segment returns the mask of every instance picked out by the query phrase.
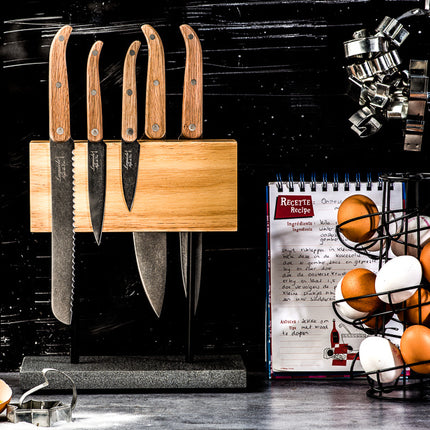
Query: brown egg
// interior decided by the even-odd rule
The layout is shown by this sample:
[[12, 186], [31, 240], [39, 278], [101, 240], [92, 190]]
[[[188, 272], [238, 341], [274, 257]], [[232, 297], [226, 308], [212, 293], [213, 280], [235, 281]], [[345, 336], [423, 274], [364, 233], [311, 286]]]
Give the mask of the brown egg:
[[400, 348], [402, 356], [406, 364], [411, 367], [412, 370], [418, 373], [425, 374], [430, 373], [430, 363], [423, 364], [415, 366], [411, 366], [414, 363], [430, 360], [430, 329], [422, 325], [414, 325], [407, 328], [402, 335], [400, 342]]
[[[368, 269], [360, 268], [350, 270], [343, 278], [341, 285], [341, 291], [344, 299], [349, 299], [354, 297], [372, 294], [375, 294], [375, 283], [376, 275]], [[359, 311], [371, 313], [375, 311], [382, 306], [383, 303], [378, 296], [347, 300], [347, 303], [353, 308]]]
[[382, 315], [374, 316], [368, 320], [365, 317], [362, 321], [364, 325], [370, 328], [379, 330], [383, 328], [392, 318], [394, 314], [394, 312], [387, 312], [389, 311], [390, 311], [390, 306], [384, 303], [383, 303], [381, 308], [380, 308], [373, 312], [376, 314], [381, 313], [385, 313]]
[[[361, 216], [369, 215], [379, 212], [374, 202], [368, 197], [361, 195], [352, 195], [343, 201], [338, 210], [337, 217], [338, 224], [348, 221]], [[369, 240], [374, 235], [375, 231], [379, 224], [380, 215], [373, 215], [349, 222], [342, 226], [340, 230], [345, 237], [353, 242], [360, 243]]]
[[407, 307], [414, 306], [419, 304], [419, 293], [421, 297], [421, 323], [419, 317], [419, 307], [408, 309], [397, 313], [399, 320], [410, 325], [417, 324], [421, 324], [426, 326], [430, 326], [430, 293], [426, 290], [422, 288], [416, 291], [411, 297], [404, 302], [400, 304], [401, 308]]
[[4, 381], [0, 379], [0, 413], [4, 410], [10, 401], [12, 397], [12, 391], [8, 384]]
[[423, 274], [426, 280], [430, 282], [430, 242], [423, 247], [423, 248], [420, 255], [420, 261], [422, 266], [423, 272]]

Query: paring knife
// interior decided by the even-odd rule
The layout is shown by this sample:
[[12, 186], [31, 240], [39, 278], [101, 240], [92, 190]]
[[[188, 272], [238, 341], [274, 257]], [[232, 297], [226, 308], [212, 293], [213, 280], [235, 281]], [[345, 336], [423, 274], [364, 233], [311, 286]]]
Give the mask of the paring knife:
[[[162, 232], [133, 232], [133, 236], [136, 258], [141, 281], [149, 301], [156, 315], [160, 317], [164, 299], [165, 291], [167, 267], [167, 234]], [[157, 32], [149, 25], [143, 25], [141, 28], [145, 36], [148, 46], [148, 59], [146, 93], [145, 120], [145, 134], [150, 139], [161, 139], [165, 134], [166, 129], [165, 110], [166, 99], [165, 92], [165, 64], [163, 44]]]
[[[196, 139], [200, 138], [203, 132], [203, 69], [202, 50], [199, 38], [195, 32], [189, 25], [184, 24], [180, 26], [180, 30], [184, 39], [186, 48], [186, 58], [184, 80], [182, 110], [182, 136], [188, 139]], [[189, 269], [193, 270], [194, 284], [195, 288], [194, 293], [194, 313], [196, 312], [198, 303], [201, 279], [202, 255], [202, 233], [179, 232], [180, 244], [180, 254], [182, 278], [186, 296], [187, 294], [187, 283], [190, 276]], [[195, 250], [193, 262], [188, 261], [188, 256], [189, 248], [194, 241], [193, 247]]]
[[70, 325], [72, 320], [72, 315], [74, 280], [74, 223], [73, 200], [73, 157], [74, 143], [71, 137], [70, 126], [70, 116], [69, 93], [66, 59], [66, 46], [73, 27], [66, 25], [59, 30], [51, 43], [49, 59], [49, 125], [51, 180], [52, 204], [52, 298], [51, 304], [54, 316], [63, 323]]
[[129, 211], [131, 211], [134, 198], [137, 180], [140, 150], [140, 146], [137, 140], [137, 105], [136, 82], [136, 58], [141, 45], [141, 41], [134, 41], [128, 49], [124, 64], [123, 75], [122, 119], [122, 129], [121, 133], [122, 137], [121, 151], [122, 163], [122, 181], [124, 197]]
[[100, 86], [99, 63], [100, 53], [103, 45], [103, 41], [96, 41], [93, 45], [88, 56], [87, 69], [87, 128], [88, 150], [88, 186], [91, 221], [96, 242], [100, 245], [104, 215], [105, 199], [106, 175], [106, 145], [103, 141], [102, 107]]

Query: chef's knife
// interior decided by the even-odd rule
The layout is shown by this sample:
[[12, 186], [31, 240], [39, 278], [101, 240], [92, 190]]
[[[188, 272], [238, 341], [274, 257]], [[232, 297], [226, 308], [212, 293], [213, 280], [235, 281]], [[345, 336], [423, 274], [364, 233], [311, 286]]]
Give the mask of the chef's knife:
[[66, 46], [73, 27], [66, 25], [59, 30], [51, 43], [49, 61], [49, 122], [52, 212], [52, 298], [51, 303], [54, 316], [65, 324], [71, 324], [72, 318], [74, 279], [74, 223], [73, 200], [73, 157], [74, 143], [71, 137], [70, 124], [69, 92], [66, 59]]
[[87, 128], [88, 150], [88, 183], [89, 201], [91, 221], [96, 242], [99, 246], [101, 239], [104, 214], [105, 198], [106, 174], [106, 145], [103, 141], [102, 107], [100, 87], [99, 64], [100, 52], [103, 45], [103, 41], [96, 41], [93, 45], [88, 56], [87, 69]]
[[[134, 245], [138, 268], [142, 284], [149, 301], [156, 315], [160, 317], [164, 299], [167, 267], [167, 234], [162, 232], [133, 232]], [[166, 127], [165, 114], [165, 65], [163, 44], [157, 32], [149, 25], [143, 25], [141, 28], [145, 36], [148, 46], [148, 59], [146, 93], [145, 120], [145, 134], [150, 139], [161, 139], [165, 134]]]
[[123, 75], [122, 121], [122, 129], [121, 133], [122, 137], [121, 151], [122, 163], [122, 181], [124, 197], [129, 211], [131, 211], [134, 198], [137, 180], [140, 150], [140, 146], [137, 140], [137, 105], [136, 82], [136, 59], [141, 43], [140, 41], [134, 41], [128, 49], [124, 64]]
[[[180, 26], [180, 30], [184, 39], [186, 48], [186, 59], [184, 79], [182, 110], [182, 136], [188, 139], [196, 139], [200, 138], [203, 132], [203, 65], [201, 44], [197, 35], [193, 29], [188, 25], [185, 24]], [[202, 233], [180, 232], [180, 254], [182, 278], [186, 296], [187, 294], [187, 284], [189, 276], [189, 266], [194, 272], [194, 312], [196, 312], [198, 303], [201, 279], [202, 255]], [[189, 244], [194, 242], [194, 262], [188, 262]]]

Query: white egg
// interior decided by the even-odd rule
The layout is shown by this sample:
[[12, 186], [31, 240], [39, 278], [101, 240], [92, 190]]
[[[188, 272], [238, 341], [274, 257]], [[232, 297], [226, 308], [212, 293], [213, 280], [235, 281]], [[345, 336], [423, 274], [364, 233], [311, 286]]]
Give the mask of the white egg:
[[[341, 316], [345, 317], [347, 319], [353, 320], [366, 317], [368, 314], [368, 312], [359, 311], [353, 308], [345, 301], [336, 304], [336, 307]], [[341, 286], [343, 278], [338, 282], [335, 292], [335, 299], [336, 301], [340, 300], [344, 300], [341, 289]]]
[[[400, 303], [406, 300], [414, 294], [417, 288], [416, 287], [421, 282], [422, 274], [422, 268], [418, 259], [412, 256], [403, 255], [393, 258], [383, 265], [376, 275], [375, 286], [375, 290], [377, 294], [390, 292], [393, 290], [410, 287], [415, 287], [406, 290], [390, 293], [392, 303]], [[384, 294], [379, 296], [380, 299], [386, 303], [390, 303], [389, 294]]]
[[[418, 255], [418, 247], [409, 245], [418, 245], [418, 233], [420, 240], [420, 246], [422, 247], [430, 241], [430, 217], [423, 215], [419, 217], [420, 227], [420, 232], [409, 232], [412, 230], [416, 230], [418, 227], [418, 217], [412, 217], [403, 222], [399, 221], [399, 228], [396, 233], [395, 237], [404, 243], [400, 243], [395, 241], [391, 241], [391, 249], [394, 255], [399, 256], [407, 254], [417, 257]], [[406, 228], [405, 223], [407, 223], [408, 232], [407, 236], [405, 232]], [[408, 245], [407, 249], [405, 248], [406, 236], [407, 238]]]
[[[385, 338], [376, 336], [370, 336], [363, 340], [360, 345], [359, 352], [360, 362], [365, 372], [373, 372], [400, 366], [404, 364], [400, 351], [391, 341]], [[388, 383], [394, 381], [400, 376], [403, 370], [403, 367], [397, 369], [389, 370], [379, 373], [379, 379], [381, 383]], [[378, 373], [373, 373], [368, 376], [378, 382]]]

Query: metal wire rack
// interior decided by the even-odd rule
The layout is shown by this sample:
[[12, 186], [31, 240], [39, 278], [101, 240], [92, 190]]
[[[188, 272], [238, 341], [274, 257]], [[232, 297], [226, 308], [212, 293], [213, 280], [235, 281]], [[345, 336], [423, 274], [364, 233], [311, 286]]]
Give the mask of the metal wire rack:
[[[379, 269], [394, 256], [390, 250], [393, 243], [403, 249], [403, 253], [420, 257], [423, 244], [421, 240], [423, 231], [430, 229], [430, 225], [422, 221], [421, 216], [429, 213], [430, 192], [430, 173], [398, 173], [380, 176], [383, 186], [382, 211], [351, 219], [336, 226], [336, 232], [339, 239], [344, 246], [379, 262]], [[407, 321], [405, 312], [412, 309], [417, 309], [418, 319], [418, 324], [427, 324], [423, 319], [423, 310], [430, 302], [423, 303], [421, 291], [425, 290], [430, 291], [430, 283], [424, 279], [419, 285], [395, 289], [382, 293], [369, 294], [341, 300], [337, 300], [332, 303], [335, 314], [343, 323], [351, 325], [369, 335], [380, 336], [386, 338], [400, 339], [402, 335], [402, 330], [386, 326], [390, 319], [396, 321], [405, 329], [412, 324]], [[430, 394], [430, 374], [426, 375], [414, 372], [414, 367], [423, 364], [430, 363], [430, 359], [425, 361], [415, 362], [369, 372], [355, 370], [359, 354], [358, 352], [352, 363], [350, 371], [351, 378], [366, 376], [369, 384], [368, 396], [373, 398], [395, 400], [421, 400]], [[338, 310], [338, 305], [343, 302], [383, 295], [388, 295], [388, 302], [383, 308], [364, 317], [351, 320], [346, 319]], [[352, 243], [342, 235], [342, 227], [348, 223], [372, 216], [379, 216], [380, 223], [371, 239], [361, 243]], [[407, 290], [416, 287], [418, 300], [416, 304], [410, 305], [404, 303], [393, 303], [392, 294]], [[392, 208], [390, 194], [395, 182], [403, 183], [403, 208]], [[391, 383], [385, 383], [381, 380], [383, 373], [401, 369], [401, 375]], [[416, 221], [416, 226], [410, 229], [409, 222], [413, 217]], [[372, 324], [368, 325], [371, 320]]]

